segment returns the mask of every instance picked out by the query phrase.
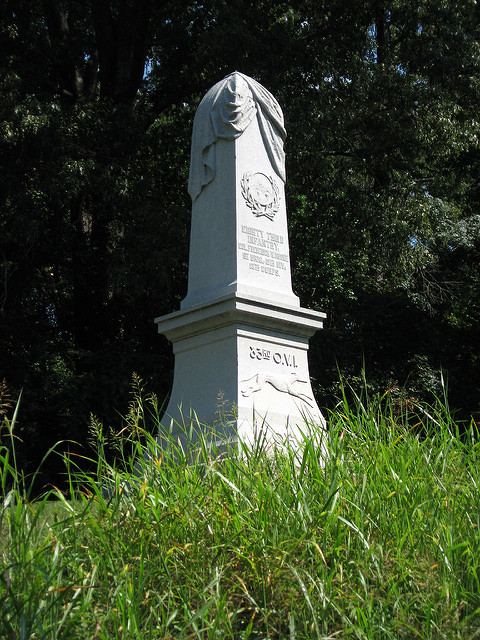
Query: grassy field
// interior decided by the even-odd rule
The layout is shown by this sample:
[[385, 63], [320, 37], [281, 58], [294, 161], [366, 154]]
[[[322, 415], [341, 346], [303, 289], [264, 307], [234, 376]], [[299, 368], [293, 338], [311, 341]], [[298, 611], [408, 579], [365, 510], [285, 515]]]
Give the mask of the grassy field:
[[[102, 425], [92, 424], [97, 446], [95, 473], [82, 473], [66, 458], [70, 484], [68, 496], [55, 489], [35, 500], [29, 500], [27, 486], [16, 469], [10, 444], [12, 424], [5, 419], [0, 464], [2, 487], [0, 525], [0, 638], [9, 640], [44, 639], [210, 639], [261, 640], [265, 639], [378, 638], [480, 638], [480, 444], [475, 440], [473, 426], [460, 438], [455, 424], [445, 407], [418, 408], [402, 417], [386, 398], [364, 401], [349, 404], [344, 400], [329, 418], [328, 460], [319, 460], [321, 432], [313, 426], [306, 426], [301, 451], [231, 451], [217, 455], [203, 446], [186, 455], [172, 447], [160, 457], [153, 442], [141, 430], [151, 400], [134, 405], [122, 436], [132, 455], [115, 466], [106, 463]], [[144, 459], [145, 448], [150, 448], [150, 460], [142, 475], [135, 471], [132, 459]]]

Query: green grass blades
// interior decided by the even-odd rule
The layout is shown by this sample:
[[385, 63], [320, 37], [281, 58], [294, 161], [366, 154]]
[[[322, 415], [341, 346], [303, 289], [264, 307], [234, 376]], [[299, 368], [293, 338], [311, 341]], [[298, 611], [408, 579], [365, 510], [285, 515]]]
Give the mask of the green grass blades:
[[68, 496], [56, 490], [30, 501], [12, 463], [11, 448], [1, 448], [2, 495], [0, 559], [0, 637], [11, 639], [81, 639], [234, 640], [354, 638], [361, 639], [408, 639], [477, 638], [480, 625], [480, 450], [473, 429], [461, 439], [445, 407], [416, 407], [417, 416], [398, 415], [383, 397], [371, 400], [358, 397], [350, 405], [345, 397], [329, 418], [328, 459], [321, 460], [321, 435], [314, 425], [307, 425], [300, 451], [224, 446], [216, 453], [200, 435], [195, 449], [186, 452], [174, 441], [160, 449], [137, 417], [148, 414], [146, 406], [133, 412], [135, 428], [123, 430], [122, 456], [114, 463], [106, 459], [101, 425], [95, 423], [99, 446], [88, 474], [66, 459], [70, 488]]

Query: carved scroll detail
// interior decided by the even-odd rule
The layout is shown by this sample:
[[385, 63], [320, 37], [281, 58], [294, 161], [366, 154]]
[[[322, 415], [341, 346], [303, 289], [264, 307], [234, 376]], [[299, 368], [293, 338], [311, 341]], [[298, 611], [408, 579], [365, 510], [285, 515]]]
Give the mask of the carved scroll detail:
[[308, 380], [304, 380], [297, 378], [296, 373], [289, 376], [282, 376], [258, 373], [250, 378], [241, 381], [240, 384], [248, 383], [241, 392], [244, 397], [248, 397], [254, 393], [260, 391], [268, 384], [278, 391], [300, 399], [308, 405], [313, 408], [313, 398], [296, 390], [293, 386], [295, 383], [308, 384]]

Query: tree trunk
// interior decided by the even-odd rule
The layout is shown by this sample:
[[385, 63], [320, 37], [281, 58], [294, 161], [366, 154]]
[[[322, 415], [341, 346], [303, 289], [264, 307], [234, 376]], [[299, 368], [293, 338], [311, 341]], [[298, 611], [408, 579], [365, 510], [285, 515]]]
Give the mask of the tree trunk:
[[110, 98], [117, 104], [132, 104], [143, 79], [146, 57], [146, 44], [150, 20], [152, 12], [152, 0], [121, 0], [118, 4], [117, 14], [114, 18], [111, 3], [106, 0], [92, 0], [93, 17], [97, 36], [101, 74], [101, 97]]

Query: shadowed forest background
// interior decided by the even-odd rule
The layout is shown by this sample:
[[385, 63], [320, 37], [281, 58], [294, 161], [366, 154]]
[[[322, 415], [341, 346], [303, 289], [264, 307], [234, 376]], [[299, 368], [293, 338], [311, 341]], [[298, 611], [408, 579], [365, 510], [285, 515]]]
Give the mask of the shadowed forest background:
[[[399, 409], [443, 393], [442, 376], [447, 381], [449, 406], [459, 419], [480, 421], [480, 124], [480, 7], [475, 0], [320, 0], [299, 2], [106, 0], [5, 0], [0, 11], [0, 280], [0, 412], [8, 412], [23, 388], [17, 431], [22, 443], [18, 450], [25, 469], [35, 468], [48, 447], [60, 439], [86, 444], [91, 413], [116, 430], [128, 406], [132, 375], [136, 371], [147, 389], [166, 399], [173, 379], [173, 357], [167, 340], [157, 334], [153, 318], [177, 309], [186, 292], [191, 201], [186, 193], [192, 124], [196, 108], [206, 89], [236, 69], [260, 81], [281, 103], [286, 121], [287, 202], [294, 289], [304, 306], [327, 312], [326, 328], [310, 341], [310, 369], [320, 407], [335, 407], [340, 375], [355, 388], [361, 385], [363, 369], [372, 391], [395, 393]], [[57, 471], [50, 467], [43, 480], [53, 480]]]

